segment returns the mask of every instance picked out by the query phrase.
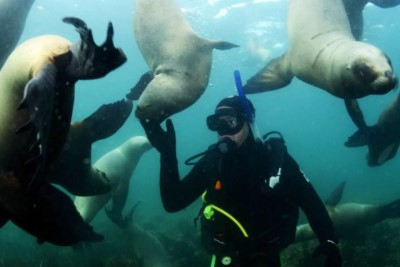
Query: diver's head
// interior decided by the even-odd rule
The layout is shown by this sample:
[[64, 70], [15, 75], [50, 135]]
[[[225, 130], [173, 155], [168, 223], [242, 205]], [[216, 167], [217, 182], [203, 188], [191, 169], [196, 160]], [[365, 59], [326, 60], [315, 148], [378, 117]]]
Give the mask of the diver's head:
[[250, 136], [251, 132], [249, 124], [249, 115], [253, 117], [255, 116], [255, 110], [253, 104], [247, 99], [248, 104], [251, 114], [246, 114], [246, 110], [241, 101], [240, 96], [232, 96], [223, 99], [219, 102], [215, 110], [214, 114], [207, 117], [207, 124], [208, 128], [212, 131], [216, 131], [220, 139], [228, 138], [235, 142], [238, 147], [244, 143], [248, 138]]

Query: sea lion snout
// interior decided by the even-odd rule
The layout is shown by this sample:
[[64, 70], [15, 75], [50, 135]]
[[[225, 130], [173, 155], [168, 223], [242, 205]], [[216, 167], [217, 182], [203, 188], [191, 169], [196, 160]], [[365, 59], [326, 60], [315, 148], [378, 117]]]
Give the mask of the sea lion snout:
[[384, 71], [382, 75], [378, 75], [376, 79], [371, 83], [371, 85], [374, 91], [373, 93], [378, 95], [385, 94], [392, 90], [396, 88], [398, 84], [398, 79], [396, 75], [395, 75], [393, 71]]

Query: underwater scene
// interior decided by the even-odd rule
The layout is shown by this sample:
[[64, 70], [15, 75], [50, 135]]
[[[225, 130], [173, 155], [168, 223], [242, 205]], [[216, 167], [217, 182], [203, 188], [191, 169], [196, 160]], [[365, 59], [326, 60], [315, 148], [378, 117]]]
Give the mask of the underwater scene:
[[[202, 248], [200, 240], [200, 226], [193, 223], [203, 205], [201, 197], [180, 212], [166, 212], [160, 194], [160, 153], [152, 147], [138, 118], [145, 113], [145, 101], [154, 100], [155, 108], [161, 109], [159, 120], [171, 119], [175, 127], [177, 156], [180, 178], [184, 177], [193, 167], [184, 164], [185, 160], [203, 151], [219, 140], [217, 134], [207, 128], [206, 121], [222, 98], [238, 94], [233, 71], [239, 71], [248, 98], [256, 109], [255, 123], [261, 135], [276, 130], [283, 135], [289, 153], [296, 161], [323, 201], [337, 193], [336, 202], [325, 202], [336, 229], [344, 266], [369, 267], [400, 267], [400, 156], [396, 153], [400, 142], [400, 102], [396, 76], [400, 67], [399, 39], [400, 27], [400, 1], [343, 0], [347, 14], [325, 5], [323, 13], [315, 15], [315, 0], [60, 0], [0, 0], [2, 63], [0, 78], [0, 176], [0, 229], [0, 267], [68, 267], [72, 266], [125, 267], [195, 267], [210, 266], [211, 255]], [[180, 61], [186, 76], [195, 75], [196, 86], [178, 91], [143, 92], [139, 101], [132, 88], [146, 86], [140, 77], [151, 70], [156, 73]], [[324, 266], [324, 259], [311, 257], [319, 241], [313, 237], [297, 240], [281, 253], [282, 267]], [[354, 30], [340, 36], [337, 42], [319, 43], [320, 51], [305, 41], [310, 31], [313, 39], [322, 34], [330, 34], [326, 21], [330, 22], [333, 29]], [[28, 190], [18, 188], [13, 185], [27, 182], [21, 176], [33, 177], [28, 186], [34, 188], [44, 172], [50, 173], [46, 183], [54, 185], [45, 189], [47, 196], [37, 198]], [[72, 121], [69, 133], [64, 124], [50, 123], [53, 112]], [[63, 148], [70, 152], [66, 163], [55, 155], [64, 140], [67, 144]], [[26, 167], [16, 152], [29, 159], [33, 150], [34, 167]], [[162, 56], [154, 47], [159, 47], [176, 54], [177, 60]], [[10, 124], [15, 126], [23, 137], [7, 138]], [[95, 181], [80, 181], [76, 174], [88, 171]], [[357, 54], [358, 68], [350, 74], [349, 59]], [[26, 120], [35, 130], [34, 134], [26, 135]], [[164, 109], [157, 101], [169, 99], [172, 104]], [[186, 31], [190, 42], [185, 44], [179, 34]], [[307, 224], [307, 218], [301, 212], [298, 224]], [[157, 27], [151, 29], [151, 21], [165, 21]], [[46, 209], [36, 213], [35, 205], [41, 206], [42, 200]], [[22, 117], [15, 112], [22, 109], [30, 110]], [[44, 61], [55, 68], [40, 69]], [[25, 85], [44, 76], [46, 81]], [[359, 139], [358, 134], [368, 134], [367, 141]], [[56, 219], [59, 228], [47, 227]], [[346, 103], [344, 99], [358, 101], [358, 105]], [[150, 28], [134, 29], [140, 24], [145, 24]], [[261, 75], [266, 65], [270, 66], [266, 75]], [[23, 151], [24, 146], [29, 149], [28, 157]], [[52, 75], [58, 71], [58, 75], [55, 83]], [[127, 102], [127, 98], [133, 99], [133, 107]], [[177, 83], [166, 90], [182, 85]], [[55, 218], [47, 210], [57, 213]], [[76, 228], [70, 223], [76, 219]], [[334, 82], [340, 86], [330, 87]], [[76, 213], [75, 206], [83, 219]]]

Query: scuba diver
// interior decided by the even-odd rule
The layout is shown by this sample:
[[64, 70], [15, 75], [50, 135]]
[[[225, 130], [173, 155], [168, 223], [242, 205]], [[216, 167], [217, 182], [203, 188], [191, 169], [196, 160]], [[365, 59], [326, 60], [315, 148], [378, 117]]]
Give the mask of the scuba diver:
[[[262, 266], [281, 267], [280, 252], [294, 241], [299, 212], [299, 207], [303, 210], [320, 243], [312, 256], [326, 255], [325, 266], [334, 267], [342, 266], [342, 259], [333, 225], [323, 204], [310, 182], [304, 175], [295, 161], [288, 153], [283, 138], [271, 137], [265, 141], [255, 138], [249, 118], [255, 116], [255, 110], [249, 99], [238, 96], [226, 97], [218, 103], [214, 114], [207, 117], [207, 125], [210, 130], [217, 132], [219, 141], [203, 153], [190, 172], [181, 180], [179, 175], [176, 148], [175, 131], [171, 119], [166, 120], [166, 131], [162, 129], [160, 122], [149, 120], [140, 120], [151, 144], [160, 152], [161, 163], [160, 178], [160, 190], [163, 206], [167, 212], [176, 212], [185, 208], [201, 196], [204, 204], [198, 216], [201, 222], [201, 241], [206, 250], [212, 254], [211, 267], [217, 266], [254, 267]], [[187, 161], [191, 161], [195, 156]]]

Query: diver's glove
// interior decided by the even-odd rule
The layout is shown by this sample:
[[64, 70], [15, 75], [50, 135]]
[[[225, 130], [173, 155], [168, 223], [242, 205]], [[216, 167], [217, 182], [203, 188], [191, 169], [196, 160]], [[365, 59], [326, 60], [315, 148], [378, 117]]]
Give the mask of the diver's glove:
[[319, 245], [315, 250], [312, 255], [314, 258], [319, 256], [322, 254], [326, 256], [325, 263], [324, 267], [341, 267], [342, 265], [342, 259], [340, 251], [336, 243], [330, 240], [327, 240]]
[[175, 132], [173, 124], [171, 120], [169, 119], [166, 120], [166, 131], [163, 130], [159, 122], [152, 120], [144, 119], [140, 121], [143, 127], [150, 142], [162, 155], [167, 156], [171, 156], [176, 157], [176, 143]]

